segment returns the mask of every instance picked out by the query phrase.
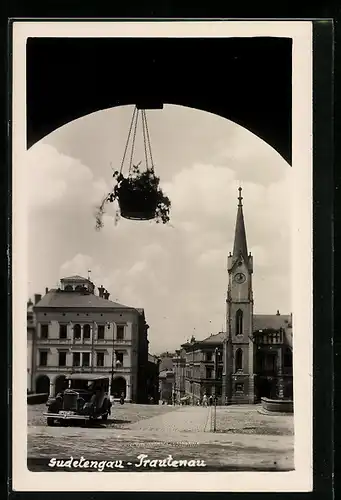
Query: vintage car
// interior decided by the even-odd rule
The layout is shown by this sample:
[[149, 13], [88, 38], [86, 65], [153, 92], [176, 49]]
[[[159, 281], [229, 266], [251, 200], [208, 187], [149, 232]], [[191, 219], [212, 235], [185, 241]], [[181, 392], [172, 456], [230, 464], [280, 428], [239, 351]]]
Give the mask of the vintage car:
[[50, 397], [46, 404], [49, 410], [43, 415], [47, 417], [47, 423], [49, 426], [68, 421], [80, 420], [86, 422], [93, 421], [99, 419], [106, 420], [110, 414], [112, 404], [108, 395], [109, 381], [108, 377], [92, 374], [87, 374], [82, 373], [78, 374], [72, 374], [65, 379], [65, 389], [57, 394], [55, 397]]

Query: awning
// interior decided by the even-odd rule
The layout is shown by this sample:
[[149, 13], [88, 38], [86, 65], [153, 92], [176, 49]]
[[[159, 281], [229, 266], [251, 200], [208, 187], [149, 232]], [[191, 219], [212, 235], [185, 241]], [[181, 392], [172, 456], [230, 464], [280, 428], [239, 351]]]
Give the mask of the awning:
[[67, 376], [66, 378], [69, 380], [89, 380], [87, 381], [100, 380], [108, 379], [111, 377], [108, 375], [104, 375], [89, 373], [74, 373], [72, 374]]

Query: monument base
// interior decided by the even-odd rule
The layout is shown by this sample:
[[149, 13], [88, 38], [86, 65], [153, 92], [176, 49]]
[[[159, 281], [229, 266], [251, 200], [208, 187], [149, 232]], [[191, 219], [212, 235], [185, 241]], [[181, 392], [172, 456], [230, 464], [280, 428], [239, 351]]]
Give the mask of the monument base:
[[293, 400], [283, 399], [273, 399], [262, 397], [261, 400], [261, 407], [264, 413], [268, 413], [293, 414], [294, 410]]

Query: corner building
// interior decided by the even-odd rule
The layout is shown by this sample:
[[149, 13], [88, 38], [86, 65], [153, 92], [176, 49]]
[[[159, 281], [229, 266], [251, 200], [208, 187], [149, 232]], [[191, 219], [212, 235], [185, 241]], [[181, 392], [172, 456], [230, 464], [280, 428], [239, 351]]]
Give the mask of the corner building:
[[68, 374], [75, 373], [96, 373], [108, 376], [110, 380], [110, 394], [114, 397], [118, 397], [123, 393], [127, 402], [147, 402], [148, 372], [148, 344], [147, 333], [149, 328], [145, 320], [144, 310], [126, 306], [109, 300], [110, 295], [102, 286], [98, 288], [99, 295], [95, 295], [95, 285], [89, 280], [78, 275], [61, 279], [60, 289], [46, 290], [46, 294], [33, 306], [36, 323], [35, 333], [32, 344], [32, 380], [33, 390], [38, 393], [48, 392], [52, 396], [60, 391]]

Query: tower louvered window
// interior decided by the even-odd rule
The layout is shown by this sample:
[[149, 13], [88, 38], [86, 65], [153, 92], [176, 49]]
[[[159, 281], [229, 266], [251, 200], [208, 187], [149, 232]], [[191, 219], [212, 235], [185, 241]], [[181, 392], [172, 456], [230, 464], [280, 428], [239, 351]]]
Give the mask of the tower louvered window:
[[243, 311], [239, 309], [236, 313], [236, 335], [242, 335], [243, 333]]

